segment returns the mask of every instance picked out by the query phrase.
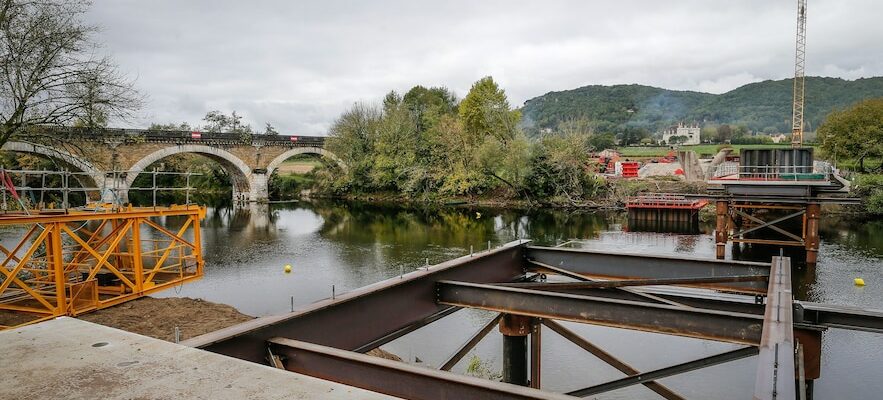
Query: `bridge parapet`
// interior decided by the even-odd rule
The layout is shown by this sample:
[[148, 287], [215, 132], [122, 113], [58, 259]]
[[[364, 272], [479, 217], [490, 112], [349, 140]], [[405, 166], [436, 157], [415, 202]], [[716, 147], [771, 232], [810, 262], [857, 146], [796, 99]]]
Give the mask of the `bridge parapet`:
[[155, 143], [178, 144], [200, 144], [230, 146], [241, 145], [293, 147], [313, 147], [324, 148], [325, 136], [279, 135], [253, 134], [244, 134], [229, 132], [212, 132], [173, 130], [159, 130], [108, 128], [48, 127], [39, 127], [34, 130], [48, 139], [54, 137], [61, 139], [73, 139], [107, 143]]

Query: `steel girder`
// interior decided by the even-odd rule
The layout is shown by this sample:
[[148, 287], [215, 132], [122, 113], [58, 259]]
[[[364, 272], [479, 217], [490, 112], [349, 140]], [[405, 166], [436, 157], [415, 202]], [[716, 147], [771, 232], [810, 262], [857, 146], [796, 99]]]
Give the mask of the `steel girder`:
[[437, 285], [438, 304], [473, 308], [543, 318], [563, 320], [713, 340], [744, 344], [756, 345], [760, 342], [763, 319], [756, 315], [683, 307], [661, 304], [578, 295], [464, 282], [440, 281]]
[[[726, 277], [757, 275], [769, 275], [769, 263], [725, 261], [650, 255], [627, 254], [571, 249], [527, 246], [527, 258], [538, 262], [567, 270], [584, 276], [608, 279], [652, 279], [673, 278]], [[756, 281], [752, 282], [728, 282], [710, 283], [696, 286], [733, 291], [755, 293], [766, 293], [766, 282]]]

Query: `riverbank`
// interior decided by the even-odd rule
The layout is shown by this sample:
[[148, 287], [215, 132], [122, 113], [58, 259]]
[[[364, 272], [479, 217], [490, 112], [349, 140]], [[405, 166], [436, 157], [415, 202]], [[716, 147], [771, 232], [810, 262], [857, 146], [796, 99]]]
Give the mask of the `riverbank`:
[[572, 198], [564, 196], [556, 196], [544, 198], [531, 198], [527, 196], [518, 196], [505, 188], [471, 196], [446, 196], [435, 193], [425, 193], [416, 196], [395, 192], [382, 192], [339, 194], [312, 192], [310, 198], [382, 204], [396, 204], [410, 207], [433, 206], [468, 206], [527, 210], [540, 208], [561, 209], [596, 209], [611, 210], [624, 209], [627, 198], [642, 193], [673, 193], [696, 194], [705, 193], [706, 184], [702, 182], [687, 182], [677, 177], [662, 177], [647, 179], [632, 179], [610, 178], [594, 197], [582, 198]]

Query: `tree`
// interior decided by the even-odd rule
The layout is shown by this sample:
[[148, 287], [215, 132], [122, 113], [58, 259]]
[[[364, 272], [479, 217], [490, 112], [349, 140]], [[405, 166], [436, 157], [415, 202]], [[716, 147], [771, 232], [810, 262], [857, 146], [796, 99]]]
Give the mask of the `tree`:
[[153, 123], [147, 128], [150, 130], [173, 131], [189, 131], [193, 130], [190, 125], [186, 122], [181, 122], [180, 124], [172, 123], [160, 124], [162, 123]]
[[718, 140], [722, 143], [726, 143], [732, 139], [733, 135], [733, 129], [729, 125], [725, 124], [718, 126], [717, 131]]
[[625, 146], [632, 144], [638, 144], [644, 138], [649, 137], [649, 133], [646, 129], [632, 126], [627, 126], [620, 135], [620, 143]]
[[455, 113], [457, 109], [457, 100], [455, 95], [446, 88], [442, 87], [436, 87], [428, 88], [418, 85], [409, 90], [403, 97], [402, 101], [414, 117], [419, 131], [424, 132], [437, 124], [441, 116]]
[[0, 0], [0, 90], [0, 146], [12, 137], [24, 134], [28, 127], [39, 125], [64, 125], [76, 122], [83, 127], [101, 127], [109, 120], [130, 118], [140, 106], [141, 99], [130, 81], [120, 74], [112, 61], [108, 57], [96, 56], [97, 44], [92, 40], [96, 27], [83, 23], [82, 19], [90, 3], [86, 0], [42, 0], [38, 1]]
[[227, 132], [243, 134], [252, 134], [253, 132], [252, 127], [248, 124], [242, 124], [242, 116], [238, 115], [235, 109], [229, 116], [217, 110], [212, 111], [209, 111], [203, 119], [206, 123], [203, 129], [209, 132]]
[[719, 142], [719, 138], [717, 128], [711, 126], [701, 127], [700, 135], [701, 141], [704, 142], [714, 143]]
[[685, 143], [688, 139], [688, 137], [683, 135], [676, 135], [678, 136], [673, 136], [669, 138], [668, 143], [670, 145], [679, 145]]
[[491, 135], [497, 138], [504, 143], [515, 138], [516, 126], [522, 116], [518, 110], [511, 110], [505, 92], [494, 81], [492, 77], [488, 76], [474, 83], [470, 91], [459, 106], [459, 115], [466, 131], [480, 141], [484, 136]]
[[264, 133], [266, 135], [279, 135], [279, 133], [275, 128], [275, 127], [268, 122], [267, 121]]
[[844, 110], [831, 112], [818, 129], [818, 139], [821, 143], [822, 149], [831, 157], [838, 159], [853, 159], [858, 161], [860, 170], [864, 171], [864, 162], [867, 157], [883, 157], [883, 97], [859, 102]]
[[602, 151], [606, 149], [611, 149], [616, 146], [615, 135], [608, 133], [598, 134], [594, 135], [589, 138], [589, 144], [593, 150], [598, 151]]
[[559, 123], [557, 128], [557, 132], [564, 135], [578, 135], [591, 136], [594, 132], [592, 121], [586, 117], [579, 117], [577, 118], [568, 118]]

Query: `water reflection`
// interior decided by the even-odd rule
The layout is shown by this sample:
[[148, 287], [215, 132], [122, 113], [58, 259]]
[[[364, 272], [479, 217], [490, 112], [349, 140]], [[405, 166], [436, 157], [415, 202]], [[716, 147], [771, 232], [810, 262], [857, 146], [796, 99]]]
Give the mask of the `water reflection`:
[[[230, 304], [253, 316], [288, 312], [292, 297], [299, 306], [330, 296], [333, 284], [338, 293], [414, 270], [428, 262], [435, 263], [515, 239], [530, 238], [540, 245], [566, 244], [573, 247], [652, 254], [671, 254], [712, 259], [715, 251], [709, 223], [700, 223], [700, 234], [665, 234], [625, 230], [628, 220], [624, 213], [498, 210], [483, 208], [406, 208], [390, 205], [326, 202], [295, 203], [211, 209], [202, 225], [206, 264], [206, 278], [161, 296], [190, 296]], [[798, 299], [883, 308], [883, 272], [881, 268], [883, 223], [824, 218], [821, 227], [822, 244], [818, 266], [812, 270], [795, 261], [795, 292]], [[817, 398], [873, 398], [883, 390], [883, 382], [871, 379], [850, 387], [856, 373], [865, 377], [883, 375], [883, 368], [878, 366], [883, 348], [881, 335], [862, 335], [862, 347], [850, 344], [853, 333], [834, 331], [825, 334], [822, 378], [816, 383]], [[732, 349], [732, 345], [570, 323], [569, 327], [603, 346], [640, 370], [648, 370]], [[481, 311], [462, 311], [390, 344], [386, 348], [413, 362], [418, 356], [424, 364], [437, 365], [491, 316]], [[622, 377], [618, 373], [555, 335], [544, 335], [544, 350], [549, 358], [544, 360], [544, 385], [551, 390], [571, 390], [592, 382]], [[754, 362], [749, 359], [667, 379], [665, 383], [688, 398], [745, 398], [753, 386]], [[780, 249], [754, 246], [728, 247], [729, 257], [766, 261]], [[499, 335], [491, 335], [476, 348], [475, 353], [498, 367], [501, 350]], [[639, 386], [606, 394], [602, 399], [655, 398], [654, 394]], [[870, 286], [860, 289], [851, 285], [853, 276], [863, 276]], [[281, 272], [284, 264], [295, 266], [292, 275]]]

